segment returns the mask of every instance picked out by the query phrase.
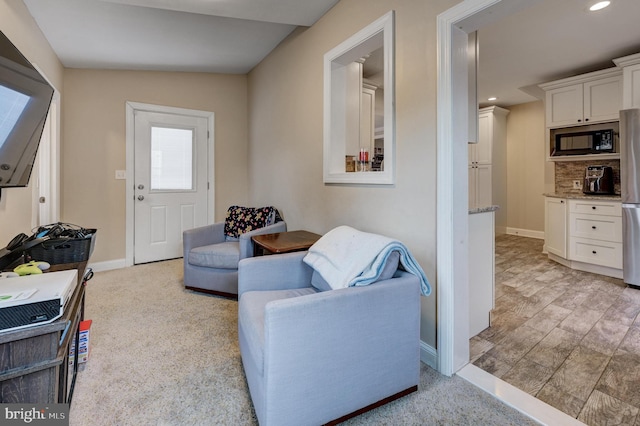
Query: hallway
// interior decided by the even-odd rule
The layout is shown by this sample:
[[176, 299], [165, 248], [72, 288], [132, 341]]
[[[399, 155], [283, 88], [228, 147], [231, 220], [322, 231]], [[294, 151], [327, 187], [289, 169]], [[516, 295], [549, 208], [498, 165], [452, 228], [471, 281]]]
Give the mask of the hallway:
[[470, 340], [471, 363], [589, 425], [619, 424], [640, 426], [640, 290], [627, 288], [621, 280], [571, 269], [549, 260], [542, 252], [543, 240], [508, 235], [496, 236], [496, 256], [495, 309], [492, 315], [492, 326]]

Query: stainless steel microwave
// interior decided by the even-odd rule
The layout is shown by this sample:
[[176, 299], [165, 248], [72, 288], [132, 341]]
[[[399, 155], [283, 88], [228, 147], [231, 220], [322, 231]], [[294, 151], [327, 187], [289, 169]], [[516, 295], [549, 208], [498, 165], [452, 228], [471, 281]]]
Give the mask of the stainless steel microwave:
[[555, 142], [552, 156], [583, 155], [588, 154], [609, 153], [614, 152], [614, 143], [615, 131], [612, 129], [595, 130], [563, 133], [555, 133]]

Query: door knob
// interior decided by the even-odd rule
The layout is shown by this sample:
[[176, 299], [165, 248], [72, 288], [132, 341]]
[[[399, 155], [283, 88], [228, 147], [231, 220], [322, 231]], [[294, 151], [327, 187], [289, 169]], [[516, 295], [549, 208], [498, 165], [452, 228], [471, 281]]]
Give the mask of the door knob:
[[140, 201], [143, 201], [144, 200], [144, 196], [142, 195], [140, 195], [136, 198]]
[[139, 184], [138, 187], [139, 191], [140, 190], [144, 189], [144, 185], [143, 184]]

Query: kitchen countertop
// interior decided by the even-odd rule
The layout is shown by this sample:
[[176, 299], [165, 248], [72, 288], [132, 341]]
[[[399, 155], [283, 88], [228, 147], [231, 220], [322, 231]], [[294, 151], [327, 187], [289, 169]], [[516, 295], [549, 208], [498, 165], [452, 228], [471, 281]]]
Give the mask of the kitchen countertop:
[[473, 214], [489, 212], [494, 212], [500, 208], [500, 207], [496, 205], [492, 205], [492, 206], [481, 207], [473, 209], [469, 209], [468, 214]]
[[542, 196], [555, 198], [578, 199], [589, 199], [611, 201], [621, 201], [621, 194], [599, 195], [592, 195], [580, 193], [546, 193]]

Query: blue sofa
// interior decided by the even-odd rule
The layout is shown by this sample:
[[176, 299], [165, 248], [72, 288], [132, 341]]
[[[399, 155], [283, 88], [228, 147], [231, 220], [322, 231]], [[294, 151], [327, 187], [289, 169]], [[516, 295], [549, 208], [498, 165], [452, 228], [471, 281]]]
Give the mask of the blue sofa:
[[419, 374], [420, 279], [416, 276], [398, 269], [392, 278], [378, 281], [367, 286], [321, 291], [312, 286], [313, 269], [302, 261], [307, 251], [287, 254], [244, 259], [239, 263], [238, 288], [239, 300], [238, 327], [241, 356], [256, 415], [261, 425], [317, 425], [348, 418], [417, 390]]

